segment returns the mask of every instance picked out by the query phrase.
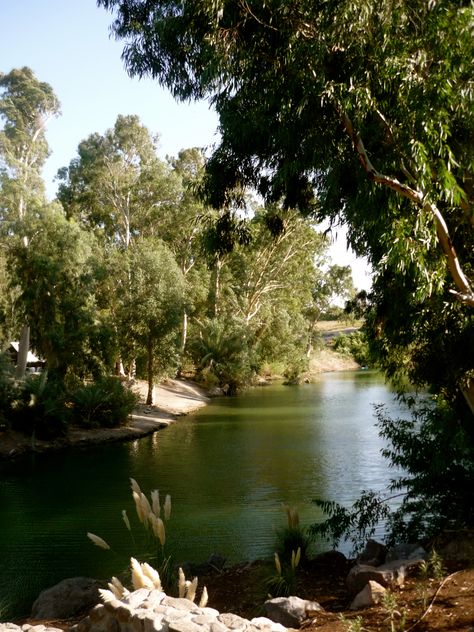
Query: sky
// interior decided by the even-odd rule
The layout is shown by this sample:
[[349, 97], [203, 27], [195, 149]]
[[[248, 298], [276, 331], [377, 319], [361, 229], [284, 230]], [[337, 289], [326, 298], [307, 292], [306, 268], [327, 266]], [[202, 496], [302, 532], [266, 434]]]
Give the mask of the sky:
[[[48, 194], [52, 200], [58, 187], [55, 178], [58, 169], [69, 164], [76, 155], [79, 143], [93, 133], [103, 133], [114, 125], [118, 115], [136, 114], [150, 131], [159, 136], [159, 152], [161, 157], [176, 156], [181, 149], [195, 146], [209, 148], [219, 140], [217, 115], [208, 106], [207, 102], [177, 103], [168, 91], [152, 80], [131, 78], [127, 75], [121, 57], [123, 45], [110, 35], [111, 14], [96, 5], [96, 0], [0, 0], [0, 72], [7, 73], [14, 68], [29, 66], [38, 79], [51, 85], [61, 104], [61, 115], [48, 123], [46, 135], [51, 151], [43, 172]], [[365, 260], [358, 260], [347, 250], [344, 231], [333, 234], [334, 242], [330, 252], [334, 263], [352, 266], [355, 285], [360, 289], [368, 289], [371, 283]]]

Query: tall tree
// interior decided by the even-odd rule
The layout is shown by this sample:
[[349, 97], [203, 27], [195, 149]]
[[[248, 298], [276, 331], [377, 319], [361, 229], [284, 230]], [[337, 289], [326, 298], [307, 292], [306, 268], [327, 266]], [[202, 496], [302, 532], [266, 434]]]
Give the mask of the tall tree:
[[184, 281], [183, 276], [169, 248], [161, 241], [140, 239], [132, 246], [127, 254], [127, 268], [124, 272], [131, 281], [130, 285], [123, 294], [121, 302], [121, 327], [133, 354], [145, 353], [146, 358], [148, 389], [146, 404], [153, 404], [153, 390], [158, 368], [163, 373], [174, 364], [176, 369], [179, 344], [177, 337], [184, 301]]
[[[0, 219], [3, 231], [11, 235], [12, 223], [18, 220], [22, 221], [39, 206], [45, 203], [44, 185], [41, 176], [41, 171], [45, 161], [49, 154], [49, 150], [45, 135], [46, 124], [51, 117], [59, 114], [59, 102], [50, 85], [37, 79], [31, 69], [24, 67], [20, 69], [14, 69], [8, 74], [0, 73], [0, 116], [3, 121], [3, 128], [0, 132]], [[21, 377], [25, 374], [29, 340], [29, 327], [24, 325], [21, 332], [17, 368], [17, 377]], [[21, 235], [24, 247], [28, 247], [27, 236]]]
[[168, 165], [157, 158], [157, 140], [141, 122], [137, 116], [127, 116], [119, 115], [113, 128], [107, 130], [104, 135], [93, 134], [79, 144], [77, 157], [71, 161], [69, 167], [61, 169], [58, 174], [61, 181], [58, 196], [69, 216], [77, 218], [84, 226], [93, 230], [104, 238], [108, 244], [124, 249], [129, 247], [134, 236], [153, 234], [155, 223], [168, 206], [175, 204], [179, 191], [179, 184]]
[[[243, 187], [252, 186], [270, 201], [284, 197], [287, 207], [312, 208], [318, 216], [347, 221], [350, 227], [349, 239], [356, 252], [367, 256], [386, 287], [397, 286], [396, 302], [410, 307], [406, 310], [378, 311], [378, 325], [384, 329], [387, 343], [397, 345], [396, 332], [402, 311], [412, 318], [412, 325], [437, 320], [443, 329], [444, 311], [455, 312], [461, 329], [472, 331], [474, 249], [473, 178], [474, 148], [473, 36], [474, 4], [452, 0], [377, 2], [345, 0], [320, 3], [307, 0], [253, 2], [97, 0], [99, 5], [117, 11], [113, 31], [127, 42], [123, 56], [130, 73], [155, 77], [179, 99], [210, 97], [220, 117], [221, 142], [208, 164], [207, 192], [214, 205], [222, 206], [239, 197]], [[450, 400], [461, 408], [462, 393], [472, 406], [472, 361], [458, 366], [455, 377], [442, 385]], [[444, 341], [445, 354], [452, 351], [449, 332]], [[438, 360], [438, 388], [442, 382], [442, 367]], [[424, 329], [427, 344], [431, 333]], [[416, 352], [410, 360], [416, 366]]]

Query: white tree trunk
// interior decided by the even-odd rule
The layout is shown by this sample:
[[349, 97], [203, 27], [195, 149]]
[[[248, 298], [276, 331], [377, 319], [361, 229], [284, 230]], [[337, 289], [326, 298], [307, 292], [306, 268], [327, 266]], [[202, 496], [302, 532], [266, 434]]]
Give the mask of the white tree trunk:
[[20, 379], [24, 378], [26, 371], [29, 346], [30, 330], [29, 326], [25, 325], [22, 329], [19, 344], [16, 370], [15, 375], [16, 379]]

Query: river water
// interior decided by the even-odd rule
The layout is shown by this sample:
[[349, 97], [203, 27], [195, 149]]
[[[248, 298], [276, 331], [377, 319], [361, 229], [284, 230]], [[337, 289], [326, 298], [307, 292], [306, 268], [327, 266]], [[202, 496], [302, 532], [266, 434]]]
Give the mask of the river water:
[[[270, 556], [274, 550], [276, 533], [286, 525], [282, 502], [297, 507], [303, 526], [320, 520], [322, 516], [311, 500], [318, 497], [350, 504], [364, 488], [383, 490], [393, 474], [379, 452], [384, 445], [377, 432], [372, 405], [383, 402], [393, 415], [402, 411], [377, 372], [362, 371], [323, 374], [316, 383], [295, 387], [271, 386], [252, 390], [236, 398], [219, 398], [197, 413], [182, 419], [168, 428], [138, 441], [34, 456], [0, 467], [0, 620], [27, 613], [39, 591], [67, 577], [82, 575], [105, 578], [124, 569], [130, 556], [143, 552], [128, 479], [134, 477], [146, 493], [156, 488], [172, 497], [173, 513], [167, 527], [167, 549], [179, 561], [202, 561], [215, 552], [224, 555], [229, 563]], [[113, 548], [107, 552], [92, 545], [85, 535], [89, 531], [102, 536]], [[121, 519], [122, 508], [128, 510], [136, 540], [134, 544]], [[315, 543], [316, 550], [324, 549], [323, 543]]]

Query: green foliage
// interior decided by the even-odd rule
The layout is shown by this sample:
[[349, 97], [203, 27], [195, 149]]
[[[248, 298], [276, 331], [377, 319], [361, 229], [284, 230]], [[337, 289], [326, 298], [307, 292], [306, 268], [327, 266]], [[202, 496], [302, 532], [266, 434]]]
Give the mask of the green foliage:
[[333, 348], [336, 351], [346, 356], [354, 358], [355, 361], [362, 366], [371, 366], [371, 361], [369, 347], [367, 341], [366, 336], [362, 330], [348, 334], [340, 334], [334, 339]]
[[15, 400], [17, 396], [17, 387], [14, 378], [14, 368], [10, 359], [6, 353], [0, 353], [0, 425], [9, 425], [9, 418], [11, 411], [12, 404]]
[[138, 401], [137, 395], [123, 385], [119, 378], [113, 377], [103, 377], [94, 382], [85, 385], [75, 390], [71, 396], [72, 416], [74, 423], [86, 428], [96, 428], [100, 427], [111, 428], [125, 424]]
[[67, 396], [62, 381], [48, 375], [46, 371], [38, 375], [29, 375], [19, 384], [18, 393], [9, 413], [11, 429], [39, 439], [51, 439], [65, 435], [70, 414], [67, 404]]
[[290, 560], [282, 564], [278, 553], [275, 553], [275, 573], [268, 577], [265, 583], [269, 598], [273, 598], [283, 596], [287, 597], [296, 593], [297, 573], [297, 569], [299, 565], [301, 556], [301, 549], [292, 550]]
[[385, 501], [380, 494], [370, 490], [363, 490], [358, 498], [349, 509], [336, 502], [317, 499], [312, 501], [329, 517], [323, 522], [311, 525], [309, 529], [311, 536], [328, 540], [335, 549], [341, 540], [348, 541], [352, 544], [352, 549], [354, 553], [362, 548], [367, 540], [373, 535], [378, 524], [388, 518], [390, 511]]

